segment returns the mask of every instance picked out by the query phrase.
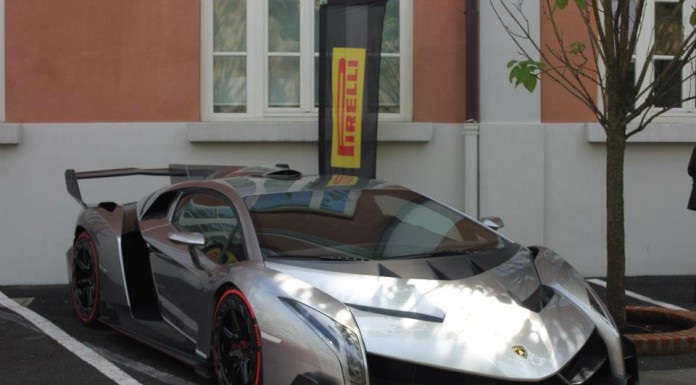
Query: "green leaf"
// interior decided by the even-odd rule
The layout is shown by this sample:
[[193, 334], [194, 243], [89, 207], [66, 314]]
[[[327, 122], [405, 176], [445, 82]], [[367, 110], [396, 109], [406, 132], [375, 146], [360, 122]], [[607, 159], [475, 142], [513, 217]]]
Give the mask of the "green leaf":
[[561, 10], [566, 9], [564, 8], [568, 6], [568, 0], [556, 0], [555, 4], [554, 2], [553, 4], [553, 8], [551, 8], [551, 14], [555, 13], [557, 8]]
[[543, 68], [543, 64], [540, 62], [532, 60], [527, 60], [521, 61], [513, 60], [508, 63], [508, 68], [510, 68], [509, 78], [509, 82], [514, 84], [515, 88], [522, 84], [529, 92], [533, 92], [538, 82], [540, 73]]
[[516, 86], [527, 81], [531, 75], [531, 69], [528, 67], [520, 67], [518, 73]]
[[587, 11], [587, 2], [584, 0], [575, 0], [575, 3], [578, 8], [582, 11]]
[[692, 8], [692, 12], [690, 15], [689, 22], [691, 26], [696, 26], [696, 8]]
[[534, 91], [539, 80], [539, 76], [544, 66], [542, 63], [534, 60], [525, 60], [521, 61], [515, 60], [510, 60], [507, 65], [510, 70], [510, 74], [509, 79], [510, 83], [514, 83], [516, 88], [521, 84], [530, 92]]
[[524, 86], [527, 91], [531, 93], [532, 92], [535, 90], [537, 83], [537, 78], [534, 76], [530, 76], [523, 82]]
[[586, 43], [585, 43], [581, 41], [574, 41], [576, 42], [571, 42], [569, 48], [568, 53], [575, 55], [582, 54], [586, 48]]

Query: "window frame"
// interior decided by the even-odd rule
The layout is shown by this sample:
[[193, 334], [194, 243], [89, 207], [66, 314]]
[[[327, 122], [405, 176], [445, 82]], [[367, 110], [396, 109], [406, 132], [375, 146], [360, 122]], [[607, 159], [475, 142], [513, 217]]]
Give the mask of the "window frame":
[[[168, 224], [177, 231], [186, 232], [186, 230], [182, 229], [175, 224], [177, 210], [182, 203], [184, 199], [191, 196], [204, 195], [217, 199], [229, 207], [236, 220], [241, 244], [244, 254], [242, 259], [238, 259], [238, 261], [249, 261], [249, 251], [246, 243], [245, 232], [241, 217], [237, 209], [230, 199], [223, 194], [214, 190], [202, 188], [193, 188], [178, 191], [178, 196], [172, 200], [167, 217]], [[195, 249], [209, 260], [217, 265], [223, 265], [227, 263], [222, 263], [218, 260], [211, 259], [204, 251], [202, 246], [196, 246]], [[231, 232], [227, 237], [225, 244], [221, 250], [221, 256], [227, 249], [233, 236], [237, 232]], [[206, 243], [208, 238], [205, 233], [198, 232], [206, 237]]]
[[[247, 0], [247, 109], [245, 113], [214, 113], [213, 34], [213, 0], [201, 0], [201, 67], [200, 71], [201, 77], [200, 100], [201, 122], [247, 121], [316, 121], [318, 117], [318, 109], [313, 107], [315, 81], [312, 73], [314, 42], [312, 38], [314, 26], [313, 20], [300, 27], [301, 55], [311, 56], [311, 60], [301, 59], [300, 74], [309, 80], [300, 83], [310, 91], [300, 93], [300, 109], [311, 103], [312, 107], [301, 110], [276, 108], [270, 110], [266, 107], [268, 99], [268, 57], [267, 53], [268, 35], [268, 0]], [[413, 66], [413, 0], [398, 0], [400, 15], [400, 113], [381, 113], [379, 117], [381, 121], [412, 122], [413, 88], [412, 82]], [[301, 11], [300, 18], [306, 18]]]
[[[680, 0], [648, 0], [645, 4], [643, 19], [640, 24], [640, 28], [639, 36], [636, 48], [635, 61], [635, 72], [645, 64], [647, 60], [647, 53], [650, 47], [654, 44], [655, 32], [656, 3], [678, 3]], [[655, 122], [678, 122], [683, 121], [687, 118], [696, 120], [696, 100], [690, 100], [682, 103], [682, 107], [674, 107], [657, 118]], [[696, 61], [693, 61], [690, 66], [685, 66], [682, 70], [681, 94], [683, 98], [696, 94], [696, 79], [691, 79], [690, 82], [682, 80], [691, 76], [689, 72], [696, 69]], [[691, 27], [689, 22], [690, 10], [692, 7], [696, 7], [696, 0], [684, 0], [682, 7], [682, 39], [695, 27]], [[650, 78], [645, 78], [645, 83], [653, 81], [655, 74], [655, 60], [664, 59], [669, 57], [669, 55], [656, 55], [652, 58], [652, 62], [648, 64], [648, 71]], [[651, 111], [659, 111], [663, 108], [652, 106]], [[641, 103], [648, 95], [644, 95], [636, 102]]]

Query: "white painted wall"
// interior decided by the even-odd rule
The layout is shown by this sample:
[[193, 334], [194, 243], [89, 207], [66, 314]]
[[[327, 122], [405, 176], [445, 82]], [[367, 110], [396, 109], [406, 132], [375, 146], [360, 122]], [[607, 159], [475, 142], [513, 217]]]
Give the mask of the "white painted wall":
[[[524, 245], [545, 245], [557, 251], [586, 276], [602, 276], [606, 274], [605, 203], [605, 154], [602, 128], [582, 124], [545, 124], [541, 122], [540, 90], [530, 94], [521, 87], [516, 89], [509, 83], [506, 63], [515, 57], [519, 50], [508, 36], [488, 1], [481, 1], [480, 97], [481, 119], [479, 138], [479, 213], [481, 217], [494, 215], [501, 216], [506, 224], [502, 232]], [[696, 138], [696, 125], [684, 123], [683, 119], [671, 118], [671, 123], [656, 124], [637, 137], [642, 143], [629, 143], [626, 155], [625, 175], [627, 275], [696, 274], [696, 212], [685, 210], [692, 183], [685, 170]], [[524, 14], [528, 17], [533, 36], [538, 36], [540, 23], [539, 2], [523, 2]]]
[[[518, 123], [523, 122], [540, 122], [540, 93], [529, 94], [523, 87], [514, 88], [509, 82], [509, 72], [505, 65], [512, 59], [522, 59], [517, 55], [519, 49], [508, 36], [503, 26], [494, 12], [489, 0], [479, 1], [480, 15], [480, 121], [493, 123], [504, 122]], [[521, 2], [522, 8], [529, 22], [531, 34], [538, 40], [540, 29], [540, 9], [539, 2], [531, 1]], [[507, 19], [501, 14], [504, 21], [511, 26]]]
[[[67, 193], [64, 180], [64, 169], [89, 170], [128, 167], [162, 167], [172, 163], [273, 165], [277, 163], [288, 163], [294, 168], [307, 173], [317, 173], [317, 157], [316, 144], [309, 142], [192, 143], [187, 140], [187, 123], [136, 124], [22, 124], [21, 141], [17, 144], [0, 144], [0, 285], [67, 283], [65, 254], [71, 243], [74, 223], [80, 207]], [[464, 202], [463, 170], [464, 144], [463, 125], [434, 125], [431, 140], [424, 142], [379, 142], [377, 177], [406, 185], [461, 209]], [[85, 201], [113, 200], [121, 203], [136, 200], [168, 182], [168, 178], [136, 176], [132, 177], [80, 181]]]
[[[503, 232], [515, 240], [526, 245], [538, 244], [545, 245], [555, 250], [586, 276], [602, 276], [606, 273], [605, 206], [605, 151], [602, 143], [592, 143], [587, 140], [587, 129], [584, 124], [482, 124], [481, 129], [480, 165], [481, 185], [480, 198], [481, 216], [500, 215], [506, 223]], [[629, 143], [626, 154], [625, 185], [627, 275], [672, 275], [696, 273], [696, 212], [685, 210], [692, 183], [685, 170], [694, 143]]]
[[[84, 170], [125, 167], [162, 167], [170, 163], [271, 165], [282, 162], [307, 173], [316, 173], [316, 145], [310, 142], [191, 143], [187, 138], [187, 123], [147, 124], [23, 124], [20, 144], [0, 146], [0, 285], [66, 283], [67, 279], [64, 255], [70, 245], [73, 224], [80, 207], [66, 192], [63, 175], [65, 168]], [[585, 276], [600, 276], [605, 274], [604, 171], [604, 148], [602, 143], [588, 142], [588, 131], [584, 124], [564, 124], [501, 123], [480, 125], [479, 165], [480, 180], [479, 207], [480, 216], [499, 215], [505, 220], [504, 234], [525, 245], [540, 244], [553, 248], [572, 263]], [[628, 147], [626, 161], [626, 240], [629, 275], [662, 274], [696, 274], [696, 236], [696, 213], [685, 209], [691, 186], [686, 169], [692, 143], [631, 143]], [[379, 142], [377, 177], [408, 186], [460, 209], [465, 205], [465, 146], [464, 125], [433, 125], [431, 140], [422, 142]], [[107, 200], [124, 201], [134, 200], [167, 183], [168, 178], [148, 177], [119, 178], [81, 181], [83, 195], [87, 201]]]
[[[547, 245], [561, 254], [586, 276], [605, 275], [605, 221], [604, 150], [601, 130], [581, 124], [540, 124], [540, 93], [530, 94], [509, 84], [505, 64], [517, 50], [508, 39], [486, 0], [481, 3], [481, 122], [478, 132], [465, 124], [409, 124], [387, 123], [392, 129], [380, 131], [377, 177], [406, 185], [462, 210], [465, 206], [475, 216], [501, 215], [506, 224], [502, 232], [521, 243]], [[314, 123], [256, 122], [245, 131], [229, 131], [227, 124], [195, 123], [87, 124], [0, 124], [0, 285], [67, 283], [64, 255], [70, 244], [74, 221], [80, 206], [65, 191], [63, 175], [65, 168], [84, 170], [126, 167], [161, 167], [171, 163], [212, 164], [287, 164], [308, 174], [317, 172]], [[649, 130], [644, 143], [629, 143], [626, 156], [626, 220], [627, 274], [632, 275], [665, 274], [696, 274], [696, 213], [685, 209], [691, 185], [685, 169], [696, 135], [696, 127], [681, 124]], [[169, 182], [166, 178], [130, 177], [80, 182], [86, 200], [132, 201]], [[538, 25], [539, 13], [533, 2], [526, 2], [530, 25]], [[465, 184], [465, 180], [478, 182], [478, 189]], [[211, 143], [206, 140], [227, 140]], [[478, 171], [478, 180], [471, 175]]]

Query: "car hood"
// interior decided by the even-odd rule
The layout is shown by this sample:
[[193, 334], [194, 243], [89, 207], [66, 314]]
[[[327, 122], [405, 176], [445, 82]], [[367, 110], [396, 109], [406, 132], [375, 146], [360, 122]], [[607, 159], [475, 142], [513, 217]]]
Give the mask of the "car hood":
[[536, 380], [548, 377], [557, 372], [577, 354], [595, 329], [595, 323], [588, 313], [588, 308], [570, 293], [584, 287], [578, 274], [567, 274], [571, 279], [566, 282], [543, 282], [556, 289], [541, 309], [531, 310], [523, 302], [532, 295], [539, 286], [539, 280], [528, 252], [521, 249], [512, 258], [496, 267], [469, 278], [445, 281], [436, 279], [402, 278], [339, 272], [322, 269], [320, 263], [315, 267], [301, 266], [272, 262], [266, 266], [297, 278], [327, 293], [350, 307], [357, 323], [368, 353], [433, 367], [505, 379]]

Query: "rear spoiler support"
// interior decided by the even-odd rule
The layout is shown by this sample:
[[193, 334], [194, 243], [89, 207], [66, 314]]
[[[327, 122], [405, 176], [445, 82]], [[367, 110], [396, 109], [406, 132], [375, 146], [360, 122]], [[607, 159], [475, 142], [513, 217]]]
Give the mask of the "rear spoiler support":
[[201, 179], [218, 170], [224, 168], [224, 166], [215, 166], [183, 165], [173, 164], [166, 168], [154, 168], [150, 169], [132, 168], [111, 169], [103, 170], [77, 172], [73, 169], [67, 169], [65, 172], [65, 180], [68, 193], [79, 203], [85, 208], [87, 205], [82, 198], [79, 186], [78, 181], [84, 179], [90, 179], [116, 177], [137, 175], [158, 176], [169, 176], [173, 184], [179, 181]]

